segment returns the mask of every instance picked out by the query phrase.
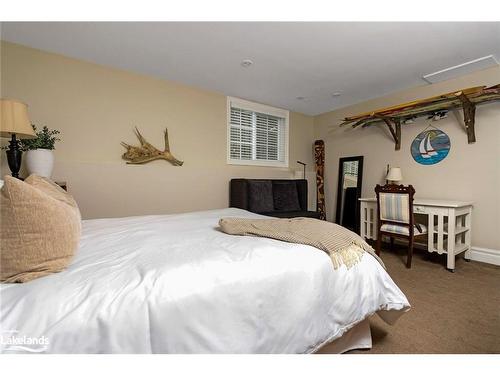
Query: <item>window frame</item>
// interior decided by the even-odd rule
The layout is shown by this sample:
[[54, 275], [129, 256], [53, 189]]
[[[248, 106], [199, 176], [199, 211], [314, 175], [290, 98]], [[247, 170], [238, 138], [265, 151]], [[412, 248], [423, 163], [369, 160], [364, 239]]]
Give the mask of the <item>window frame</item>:
[[[227, 164], [234, 165], [259, 166], [283, 168], [288, 168], [289, 164], [289, 135], [290, 131], [289, 122], [289, 111], [279, 108], [257, 103], [242, 99], [228, 96], [227, 99], [226, 135], [227, 140], [226, 145], [226, 152]], [[256, 112], [277, 117], [284, 119], [284, 161], [260, 160], [247, 160], [231, 159], [230, 151], [231, 145], [231, 106], [249, 111]], [[256, 147], [255, 140], [255, 135], [256, 129], [253, 129], [254, 136], [252, 146], [254, 148]], [[279, 150], [280, 142], [278, 142], [278, 155], [280, 154]]]

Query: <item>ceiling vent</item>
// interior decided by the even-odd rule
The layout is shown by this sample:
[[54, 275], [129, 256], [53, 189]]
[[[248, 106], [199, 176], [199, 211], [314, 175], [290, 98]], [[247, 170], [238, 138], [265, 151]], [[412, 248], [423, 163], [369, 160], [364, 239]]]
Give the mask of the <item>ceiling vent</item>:
[[422, 79], [431, 84], [448, 80], [457, 77], [476, 71], [485, 69], [500, 65], [499, 63], [493, 55], [490, 55], [473, 60], [432, 73], [423, 76]]

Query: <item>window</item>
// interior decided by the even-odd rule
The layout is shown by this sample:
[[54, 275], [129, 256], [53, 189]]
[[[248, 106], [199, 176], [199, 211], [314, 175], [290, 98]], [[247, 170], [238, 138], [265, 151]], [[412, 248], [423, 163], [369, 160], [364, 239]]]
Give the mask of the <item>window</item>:
[[263, 105], [235, 98], [228, 98], [228, 163], [231, 164], [288, 167], [288, 124], [289, 112], [284, 110]]
[[345, 174], [357, 176], [358, 174], [358, 161], [351, 161], [347, 162], [344, 162], [343, 165], [343, 170], [345, 176]]

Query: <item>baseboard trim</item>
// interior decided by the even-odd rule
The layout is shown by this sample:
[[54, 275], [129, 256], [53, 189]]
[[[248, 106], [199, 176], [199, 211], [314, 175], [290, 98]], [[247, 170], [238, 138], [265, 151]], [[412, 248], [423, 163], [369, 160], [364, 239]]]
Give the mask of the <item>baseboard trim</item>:
[[[472, 246], [471, 250], [466, 251], [464, 255], [465, 258], [470, 260], [475, 261], [496, 265], [500, 265], [500, 250], [491, 249]], [[415, 243], [414, 246], [416, 248], [423, 249], [427, 249], [427, 244], [421, 243]], [[406, 244], [401, 240], [396, 239], [396, 243]], [[383, 240], [384, 243], [388, 244], [390, 242]]]
[[472, 247], [471, 250], [465, 252], [465, 258], [475, 261], [496, 265], [500, 265], [500, 251], [492, 249], [476, 247]]

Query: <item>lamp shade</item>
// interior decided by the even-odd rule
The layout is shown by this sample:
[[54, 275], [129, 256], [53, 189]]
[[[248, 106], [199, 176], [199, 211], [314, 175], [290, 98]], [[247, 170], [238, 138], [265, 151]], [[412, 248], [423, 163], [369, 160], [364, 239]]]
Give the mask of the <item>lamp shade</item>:
[[27, 105], [18, 101], [7, 99], [0, 99], [0, 136], [10, 138], [12, 134], [16, 134], [21, 138], [35, 138], [36, 136], [29, 120], [28, 114]]
[[402, 176], [401, 169], [398, 167], [391, 167], [387, 175], [386, 179], [390, 181], [400, 181], [404, 178]]

